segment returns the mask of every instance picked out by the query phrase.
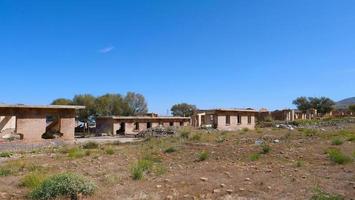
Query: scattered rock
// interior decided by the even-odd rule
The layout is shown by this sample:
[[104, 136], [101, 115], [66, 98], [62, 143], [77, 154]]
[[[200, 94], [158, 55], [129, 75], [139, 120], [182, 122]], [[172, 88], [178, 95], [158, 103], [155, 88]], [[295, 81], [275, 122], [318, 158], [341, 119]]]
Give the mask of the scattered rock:
[[208, 178], [202, 177], [201, 176], [200, 180], [205, 182], [208, 181]]
[[239, 188], [239, 191], [245, 191], [245, 188]]
[[155, 187], [160, 188], [162, 187], [162, 185], [158, 185]]
[[232, 194], [233, 192], [234, 191], [230, 189], [228, 190], [227, 191], [228, 194]]
[[166, 200], [173, 200], [173, 196], [172, 195], [168, 195], [167, 197], [166, 195]]
[[273, 188], [270, 186], [266, 187], [270, 190]]
[[220, 193], [222, 191], [219, 189], [215, 189], [214, 188], [213, 193]]
[[251, 181], [251, 179], [249, 178], [245, 178], [245, 181]]
[[224, 184], [220, 184], [220, 187], [225, 188], [227, 186]]

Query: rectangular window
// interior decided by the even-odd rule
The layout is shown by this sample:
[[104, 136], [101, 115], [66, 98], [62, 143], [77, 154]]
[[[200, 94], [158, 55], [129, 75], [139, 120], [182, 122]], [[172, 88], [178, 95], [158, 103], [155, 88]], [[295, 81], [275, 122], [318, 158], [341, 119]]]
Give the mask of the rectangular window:
[[252, 122], [252, 116], [249, 115], [248, 118], [248, 124], [251, 124]]
[[230, 125], [230, 116], [228, 114], [226, 117], [226, 125]]
[[237, 115], [237, 124], [241, 124], [241, 115]]

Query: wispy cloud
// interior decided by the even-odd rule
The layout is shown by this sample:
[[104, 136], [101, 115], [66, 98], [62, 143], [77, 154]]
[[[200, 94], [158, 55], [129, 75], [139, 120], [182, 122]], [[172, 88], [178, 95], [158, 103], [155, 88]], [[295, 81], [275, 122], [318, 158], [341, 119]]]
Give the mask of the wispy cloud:
[[109, 46], [104, 48], [103, 48], [99, 50], [99, 52], [105, 54], [110, 52], [114, 50], [116, 48], [113, 46]]

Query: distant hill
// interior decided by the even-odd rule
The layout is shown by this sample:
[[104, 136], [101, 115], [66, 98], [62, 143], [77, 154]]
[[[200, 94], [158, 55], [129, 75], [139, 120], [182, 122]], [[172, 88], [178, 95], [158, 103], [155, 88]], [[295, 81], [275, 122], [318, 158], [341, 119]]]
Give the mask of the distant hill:
[[347, 108], [351, 105], [355, 104], [355, 97], [350, 97], [352, 98], [347, 98], [337, 102], [336, 103], [335, 107], [339, 109], [340, 108]]

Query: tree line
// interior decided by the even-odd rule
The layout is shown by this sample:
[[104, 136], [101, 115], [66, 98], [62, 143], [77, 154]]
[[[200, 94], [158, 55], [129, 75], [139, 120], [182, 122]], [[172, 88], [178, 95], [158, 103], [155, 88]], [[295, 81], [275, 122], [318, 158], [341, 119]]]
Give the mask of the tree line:
[[125, 95], [108, 93], [97, 97], [93, 95], [89, 94], [81, 94], [75, 95], [72, 99], [60, 98], [54, 100], [51, 104], [54, 105], [81, 105], [87, 108], [78, 111], [78, 116], [79, 120], [86, 122], [88, 121], [90, 117], [119, 115], [122, 116], [134, 116], [148, 113], [148, 108], [147, 103], [144, 96], [138, 93], [129, 92]]
[[296, 108], [304, 113], [312, 109], [316, 109], [319, 114], [324, 114], [328, 113], [334, 109], [335, 102], [329, 98], [327, 97], [297, 97], [292, 103], [298, 107]]

